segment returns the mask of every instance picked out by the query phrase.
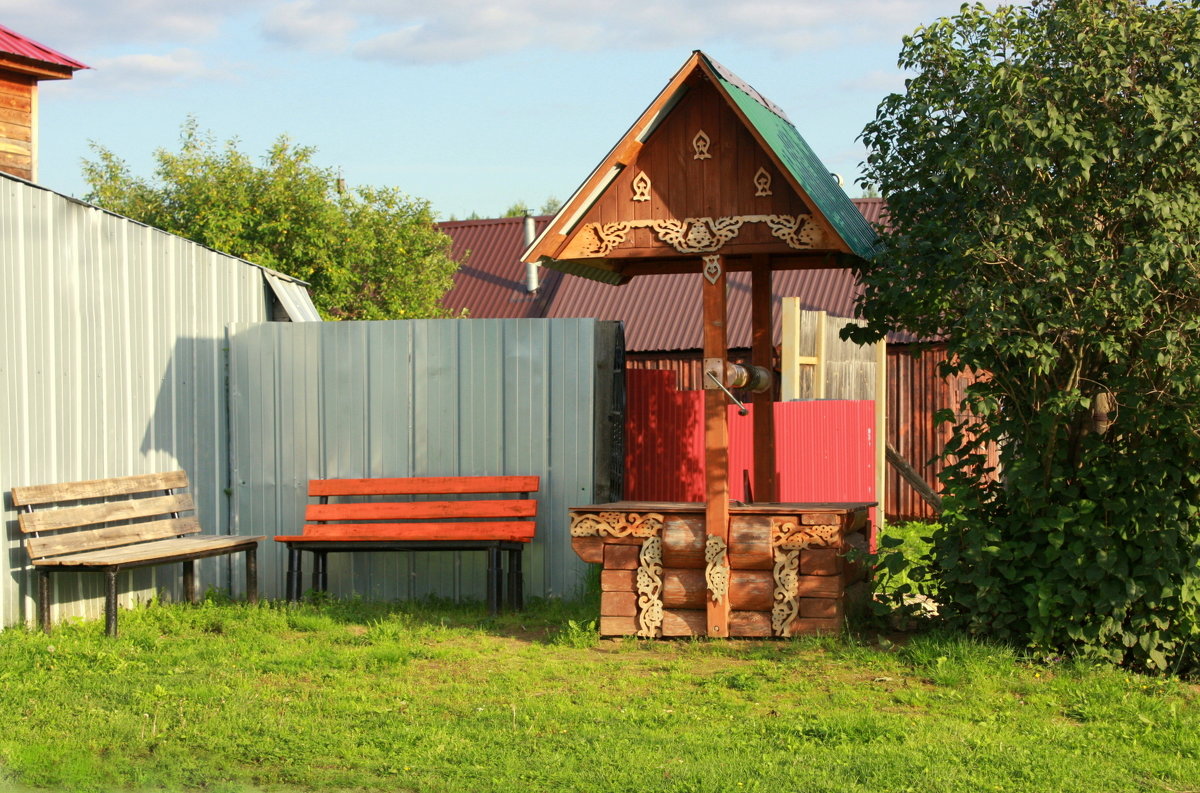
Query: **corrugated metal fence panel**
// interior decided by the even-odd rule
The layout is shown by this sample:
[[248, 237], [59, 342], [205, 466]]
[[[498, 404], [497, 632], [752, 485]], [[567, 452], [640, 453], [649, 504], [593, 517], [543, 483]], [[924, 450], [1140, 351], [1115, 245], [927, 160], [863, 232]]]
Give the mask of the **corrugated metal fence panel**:
[[[308, 478], [455, 475], [538, 474], [541, 478], [537, 538], [524, 555], [527, 594], [570, 597], [581, 587], [585, 568], [570, 548], [566, 518], [568, 507], [591, 502], [594, 479], [594, 407], [596, 382], [596, 320], [428, 320], [295, 325], [282, 323], [231, 328], [231, 409], [233, 433], [233, 524], [237, 533], [292, 534], [301, 529]], [[432, 596], [482, 598], [485, 567], [482, 553], [422, 553], [332, 554], [329, 558], [330, 589], [336, 594], [388, 599]], [[262, 552], [259, 577], [266, 595], [283, 596], [286, 554], [282, 546], [269, 542]]]
[[[183, 468], [189, 472], [201, 522], [208, 532], [227, 532], [224, 327], [232, 321], [263, 321], [269, 306], [259, 268], [26, 183], [0, 177], [0, 417], [0, 490], [4, 495], [5, 553], [0, 561], [0, 616], [5, 626], [31, 619], [35, 611], [34, 574], [27, 561], [7, 492], [14, 486], [97, 478]], [[101, 575], [53, 575], [55, 617], [101, 615], [103, 607]], [[177, 566], [133, 571], [123, 583], [124, 601], [149, 598], [162, 588], [177, 594], [180, 578]], [[204, 560], [199, 571], [201, 586], [228, 586], [229, 559]]]

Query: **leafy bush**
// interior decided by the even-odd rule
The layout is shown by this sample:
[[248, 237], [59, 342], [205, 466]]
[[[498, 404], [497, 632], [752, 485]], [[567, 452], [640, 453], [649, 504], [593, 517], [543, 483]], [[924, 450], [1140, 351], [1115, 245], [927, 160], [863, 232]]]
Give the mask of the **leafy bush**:
[[[843, 332], [865, 342], [895, 328], [947, 341], [952, 370], [986, 373], [966, 394], [948, 453], [945, 508], [926, 572], [939, 584], [943, 613], [969, 630], [1028, 645], [1035, 653], [1073, 653], [1158, 671], [1196, 667], [1200, 596], [1200, 405], [1200, 165], [1195, 119], [1200, 116], [1200, 9], [1196, 4], [1137, 0], [1049, 0], [1024, 7], [964, 6], [958, 15], [920, 29], [905, 41], [899, 64], [914, 73], [904, 93], [888, 96], [862, 135], [870, 151], [865, 177], [887, 197], [891, 226], [878, 259], [860, 267], [868, 326]], [[999, 445], [1001, 471], [989, 471], [979, 450], [984, 442]]]

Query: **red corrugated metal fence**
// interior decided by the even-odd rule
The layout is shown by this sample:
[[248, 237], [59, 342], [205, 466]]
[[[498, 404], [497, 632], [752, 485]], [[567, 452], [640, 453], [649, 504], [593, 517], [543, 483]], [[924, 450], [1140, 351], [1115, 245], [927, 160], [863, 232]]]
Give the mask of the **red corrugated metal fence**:
[[[775, 403], [776, 450], [779, 473], [780, 500], [806, 502], [875, 501], [874, 406], [871, 401], [821, 400]], [[674, 371], [628, 370], [626, 376], [627, 399], [625, 497], [631, 500], [662, 501], [702, 501], [704, 497], [703, 391], [677, 391]], [[752, 414], [738, 416], [736, 407], [730, 406], [730, 472], [731, 498], [745, 501], [743, 471], [753, 477]]]

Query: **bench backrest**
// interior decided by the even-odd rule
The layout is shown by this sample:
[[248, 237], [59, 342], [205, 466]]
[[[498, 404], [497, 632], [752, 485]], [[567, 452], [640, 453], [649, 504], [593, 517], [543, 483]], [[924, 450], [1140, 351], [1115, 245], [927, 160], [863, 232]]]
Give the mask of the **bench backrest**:
[[[539, 488], [539, 476], [467, 476], [463, 477], [427, 477], [309, 480], [309, 496], [320, 498], [321, 503], [307, 505], [304, 536], [316, 539], [401, 540], [452, 539], [488, 539], [529, 541], [534, 537], [537, 501], [528, 497]], [[429, 495], [457, 495], [457, 500], [386, 500], [386, 497], [425, 496]], [[385, 497], [379, 500], [329, 503], [330, 497]], [[487, 499], [461, 497], [517, 493], [519, 498]]]
[[13, 505], [23, 510], [19, 515], [20, 530], [27, 535], [25, 545], [31, 559], [35, 560], [72, 553], [128, 545], [139, 542], [199, 533], [202, 529], [195, 515], [183, 516], [179, 513], [195, 511], [191, 494], [172, 492], [189, 486], [185, 470], [162, 473], [44, 485], [13, 487], [11, 493]]

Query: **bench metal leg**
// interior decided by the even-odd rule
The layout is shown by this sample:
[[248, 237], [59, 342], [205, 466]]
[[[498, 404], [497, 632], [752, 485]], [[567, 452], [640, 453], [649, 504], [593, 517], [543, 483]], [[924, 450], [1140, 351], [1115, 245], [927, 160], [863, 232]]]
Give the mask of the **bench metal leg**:
[[182, 584], [183, 588], [183, 596], [186, 601], [193, 604], [198, 603], [198, 598], [196, 588], [195, 563], [194, 559], [182, 562], [183, 574]]
[[501, 553], [499, 547], [491, 547], [487, 548], [488, 557], [486, 582], [487, 592], [487, 603], [489, 614], [494, 616], [498, 613], [503, 594], [502, 590], [503, 582], [501, 564]]
[[297, 601], [301, 593], [302, 567], [302, 552], [298, 549], [289, 546], [288, 553], [288, 567], [286, 577], [286, 597], [288, 601]]
[[327, 551], [314, 551], [314, 568], [312, 582], [313, 589], [319, 592], [323, 592], [327, 590], [327, 568], [326, 563]]
[[117, 637], [117, 584], [118, 570], [114, 569], [105, 570], [106, 580], [106, 601], [105, 608], [106, 634], [111, 637]]
[[49, 633], [51, 629], [51, 600], [50, 571], [44, 568], [38, 570], [38, 621], [43, 631]]
[[507, 605], [510, 610], [519, 611], [523, 609], [523, 582], [522, 559], [522, 549], [509, 551]]
[[246, 566], [246, 595], [248, 603], [254, 604], [258, 602], [258, 573], [256, 553], [257, 547], [250, 547], [246, 552], [245, 564]]

